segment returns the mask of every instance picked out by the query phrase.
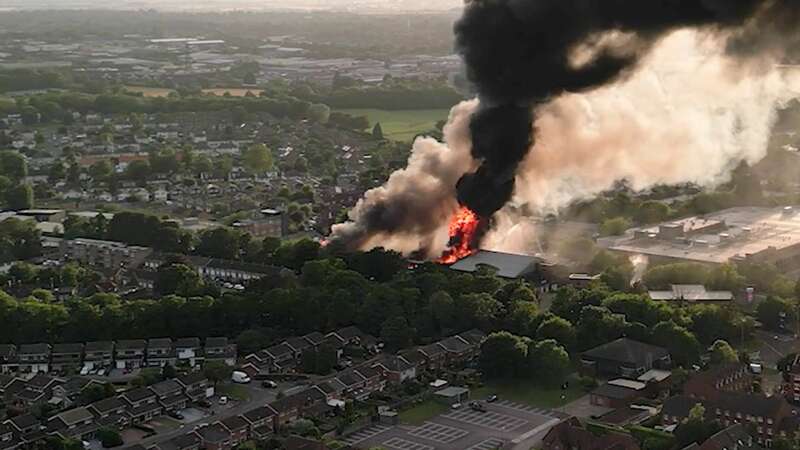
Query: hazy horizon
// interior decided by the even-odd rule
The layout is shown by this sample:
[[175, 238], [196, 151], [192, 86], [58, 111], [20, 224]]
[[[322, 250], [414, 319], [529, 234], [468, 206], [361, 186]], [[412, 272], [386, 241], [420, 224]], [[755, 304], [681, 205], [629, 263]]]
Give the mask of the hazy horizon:
[[192, 1], [182, 0], [108, 0], [100, 8], [95, 0], [0, 0], [0, 10], [51, 9], [109, 9], [130, 10], [153, 9], [168, 11], [195, 11], [268, 10], [337, 10], [355, 12], [385, 11], [393, 12], [443, 11], [461, 7], [463, 0], [196, 0]]

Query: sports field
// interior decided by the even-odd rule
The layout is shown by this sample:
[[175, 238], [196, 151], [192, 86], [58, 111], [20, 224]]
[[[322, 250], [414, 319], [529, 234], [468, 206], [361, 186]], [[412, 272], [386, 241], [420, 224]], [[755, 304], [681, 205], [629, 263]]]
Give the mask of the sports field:
[[380, 122], [385, 138], [398, 141], [410, 141], [418, 134], [426, 132], [435, 128], [436, 123], [440, 120], [446, 120], [449, 114], [449, 110], [445, 109], [423, 110], [401, 110], [393, 111], [373, 109], [344, 109], [335, 111], [356, 116], [365, 116], [369, 119], [370, 127], [374, 127], [375, 123]]

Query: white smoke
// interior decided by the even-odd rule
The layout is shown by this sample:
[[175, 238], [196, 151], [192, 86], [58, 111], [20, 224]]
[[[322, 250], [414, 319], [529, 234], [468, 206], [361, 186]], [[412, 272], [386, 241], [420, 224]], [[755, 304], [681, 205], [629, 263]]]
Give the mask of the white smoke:
[[[483, 247], [503, 251], [518, 251], [532, 248], [534, 228], [518, 212], [524, 204], [526, 210], [541, 214], [556, 212], [577, 200], [590, 199], [624, 179], [637, 191], [659, 184], [694, 183], [703, 186], [714, 186], [728, 180], [731, 172], [742, 160], [753, 164], [765, 156], [777, 109], [800, 94], [800, 72], [793, 73], [777, 67], [780, 55], [764, 56], [758, 61], [736, 59], [726, 56], [723, 36], [683, 30], [666, 36], [640, 64], [640, 69], [621, 82], [583, 94], [565, 94], [538, 108], [535, 122], [536, 144], [519, 168], [513, 202], [495, 215], [495, 228], [484, 238]], [[468, 115], [479, 106], [476, 100], [455, 106], [445, 131], [445, 145], [429, 139], [417, 139], [407, 168], [394, 174], [384, 186], [368, 193], [351, 214], [352, 222], [335, 226], [334, 235], [358, 228], [362, 212], [378, 199], [391, 201], [391, 195], [404, 189], [421, 189], [428, 198], [424, 206], [442, 224], [435, 233], [373, 236], [363, 242], [362, 248], [381, 246], [408, 253], [422, 247], [429, 248], [429, 256], [436, 256], [446, 245], [448, 216], [456, 210], [454, 187], [461, 174], [475, 166], [470, 154]]]
[[[800, 95], [800, 72], [792, 73], [777, 67], [775, 60], [743, 61], [726, 57], [722, 38], [685, 30], [676, 32], [663, 39], [641, 63], [641, 69], [626, 80], [585, 94], [565, 94], [539, 109], [535, 124], [537, 137], [535, 147], [527, 156], [518, 173], [513, 203], [527, 205], [529, 209], [541, 213], [556, 212], [577, 200], [589, 199], [612, 187], [616, 181], [627, 179], [634, 190], [642, 190], [658, 184], [695, 183], [702, 186], [714, 186], [729, 180], [730, 173], [742, 160], [753, 164], [765, 156], [777, 109]], [[505, 224], [519, 221], [507, 218], [497, 221], [499, 225], [487, 239], [497, 251], [521, 247], [518, 239], [529, 239]], [[517, 215], [510, 208], [504, 208], [497, 217]]]

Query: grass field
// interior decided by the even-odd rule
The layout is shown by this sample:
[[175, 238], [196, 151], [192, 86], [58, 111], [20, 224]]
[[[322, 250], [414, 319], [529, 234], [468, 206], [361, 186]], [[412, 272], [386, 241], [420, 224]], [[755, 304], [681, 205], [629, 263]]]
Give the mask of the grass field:
[[135, 93], [142, 93], [146, 97], [165, 97], [174, 91], [173, 89], [165, 88], [148, 87], [134, 86], [125, 86], [125, 90]]
[[551, 389], [546, 389], [527, 382], [518, 380], [511, 382], [488, 382], [482, 388], [474, 389], [471, 393], [471, 398], [478, 400], [486, 398], [490, 395], [495, 394], [501, 399], [529, 405], [541, 408], [546, 408], [553, 409], [575, 400], [586, 394], [576, 379], [570, 379], [569, 389], [563, 391], [559, 388]]
[[236, 384], [223, 384], [218, 387], [217, 392], [221, 396], [223, 395], [228, 397], [231, 399], [239, 401], [245, 401], [249, 399], [249, 394], [248, 390], [244, 386]]
[[262, 90], [258, 89], [238, 88], [215, 88], [211, 89], [203, 89], [202, 92], [223, 96], [226, 92], [235, 97], [241, 97], [245, 96], [248, 92], [252, 92], [253, 95], [258, 96], [261, 94]]
[[[211, 89], [202, 89], [203, 93], [223, 96], [226, 92], [235, 97], [243, 97], [249, 92], [253, 92], [253, 95], [257, 96], [263, 91], [258, 89], [238, 88], [215, 88]], [[174, 91], [173, 89], [152, 87], [131, 86], [127, 86], [124, 88], [128, 91], [136, 93], [141, 93], [146, 97], [165, 97]]]
[[437, 122], [441, 120], [446, 120], [449, 114], [449, 110], [445, 109], [423, 110], [403, 110], [393, 111], [373, 109], [344, 109], [335, 111], [356, 116], [365, 116], [369, 119], [370, 127], [374, 127], [376, 122], [380, 122], [385, 138], [397, 141], [410, 141], [418, 134], [434, 129]]
[[447, 406], [432, 400], [428, 400], [412, 408], [399, 413], [399, 418], [401, 422], [413, 425], [421, 425], [426, 421], [448, 410]]

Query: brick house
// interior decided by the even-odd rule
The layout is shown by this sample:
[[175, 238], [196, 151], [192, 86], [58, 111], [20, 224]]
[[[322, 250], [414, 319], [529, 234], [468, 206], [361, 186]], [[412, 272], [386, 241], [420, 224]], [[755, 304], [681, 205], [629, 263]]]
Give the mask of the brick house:
[[85, 439], [91, 437], [99, 428], [95, 420], [95, 416], [85, 407], [78, 407], [58, 414], [50, 419], [47, 424], [48, 433], [55, 434], [66, 439]]
[[5, 374], [17, 372], [18, 368], [17, 346], [13, 344], [4, 344], [0, 346], [0, 374]]
[[236, 415], [228, 417], [218, 422], [221, 426], [225, 428], [230, 435], [232, 445], [236, 446], [248, 440], [250, 435], [250, 424], [244, 417]]
[[158, 402], [156, 394], [151, 390], [145, 387], [140, 387], [122, 393], [120, 397], [128, 404], [127, 412], [130, 419], [131, 423], [136, 424], [147, 422], [162, 414], [163, 408]]
[[116, 367], [119, 369], [135, 369], [143, 367], [144, 365], [147, 344], [145, 340], [139, 339], [133, 340], [125, 340], [117, 341], [115, 347], [115, 355]]
[[65, 344], [57, 344], [53, 345], [51, 355], [51, 370], [58, 372], [79, 371], [82, 364], [84, 349], [84, 344], [80, 343], [67, 343]]
[[250, 436], [260, 440], [265, 440], [274, 434], [278, 412], [270, 406], [266, 405], [252, 409], [244, 413], [242, 416], [248, 424]]
[[189, 399], [183, 392], [183, 386], [177, 381], [173, 379], [169, 379], [153, 384], [150, 388], [156, 395], [158, 402], [166, 412], [176, 412], [186, 408], [188, 403]]
[[201, 439], [201, 446], [206, 450], [230, 450], [235, 446], [230, 433], [226, 428], [219, 424], [207, 425], [196, 430], [196, 432]]
[[727, 364], [711, 368], [711, 369], [694, 374], [690, 377], [684, 385], [683, 390], [684, 394], [688, 395], [695, 398], [706, 399], [716, 399], [720, 392], [751, 392], [753, 387], [754, 377], [746, 364]]
[[171, 339], [169, 338], [154, 338], [147, 341], [147, 354], [146, 361], [148, 367], [163, 367], [168, 364], [174, 366], [176, 363], [176, 352]]
[[218, 361], [232, 367], [236, 365], [237, 357], [237, 348], [235, 343], [230, 342], [227, 337], [210, 337], [205, 339], [205, 345], [204, 349], [206, 361]]
[[113, 361], [114, 355], [114, 344], [109, 341], [96, 341], [87, 343], [84, 348], [84, 356], [83, 365], [91, 370], [92, 369], [110, 367]]
[[213, 386], [202, 372], [194, 372], [178, 377], [177, 382], [183, 387], [183, 391], [190, 401], [196, 402], [207, 398], [209, 393], [208, 390], [212, 389], [211, 395], [213, 395]]
[[576, 449], [585, 450], [640, 450], [639, 446], [634, 438], [627, 434], [611, 432], [598, 436], [592, 433], [585, 428], [578, 419], [573, 417], [552, 427], [544, 437], [542, 441], [542, 450], [572, 450]]
[[668, 368], [671, 364], [670, 354], [666, 349], [626, 338], [621, 338], [582, 353], [580, 359], [580, 368], [582, 373], [597, 376], [618, 376], [634, 378], [654, 368]]
[[416, 367], [402, 356], [387, 355], [373, 366], [382, 370], [384, 378], [391, 384], [399, 384], [408, 380], [412, 380], [416, 378]]
[[177, 355], [177, 360], [178, 364], [188, 364], [188, 366], [192, 367], [203, 362], [203, 356], [201, 342], [199, 338], [195, 337], [188, 337], [186, 338], [177, 339], [174, 343], [175, 350]]
[[19, 362], [19, 372], [24, 373], [45, 373], [49, 372], [50, 364], [51, 345], [44, 343], [36, 344], [24, 344], [19, 346], [17, 354]]
[[90, 404], [88, 408], [95, 416], [97, 422], [103, 426], [118, 428], [123, 428], [129, 424], [129, 418], [127, 414], [128, 404], [119, 397], [110, 397]]

